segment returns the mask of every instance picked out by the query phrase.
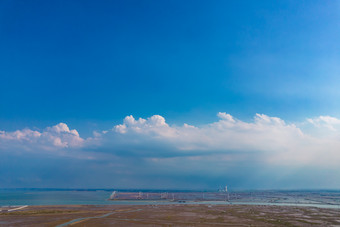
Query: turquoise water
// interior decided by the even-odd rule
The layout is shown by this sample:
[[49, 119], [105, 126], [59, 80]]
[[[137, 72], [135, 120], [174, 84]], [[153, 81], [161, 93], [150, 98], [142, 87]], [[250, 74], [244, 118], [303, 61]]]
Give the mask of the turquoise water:
[[173, 204], [173, 202], [161, 201], [113, 201], [107, 200], [110, 196], [112, 192], [110, 191], [44, 191], [12, 190], [0, 190], [0, 206], [7, 206], [30, 205], [111, 205], [115, 204], [120, 205], [133, 205], [164, 204]]
[[[0, 190], [0, 206], [36, 205], [115, 205], [128, 205], [169, 204], [174, 204], [174, 202], [168, 201], [113, 201], [107, 200], [112, 192], [110, 191], [55, 191], [17, 190]], [[184, 204], [212, 204], [210, 205], [219, 204], [230, 204], [253, 205], [266, 205], [289, 206], [308, 206], [324, 208], [334, 208], [339, 209], [340, 205], [317, 203], [305, 203], [302, 197], [299, 201], [293, 202], [291, 200], [284, 203], [279, 203], [264, 201], [234, 201], [230, 202], [220, 201], [199, 201], [201, 202], [188, 201]]]
[[112, 204], [112, 201], [107, 200], [112, 192], [104, 191], [29, 191], [25, 190], [11, 191], [0, 191], [0, 206], [19, 205], [68, 205], [87, 204], [91, 205], [94, 204], [101, 205], [108, 204]]

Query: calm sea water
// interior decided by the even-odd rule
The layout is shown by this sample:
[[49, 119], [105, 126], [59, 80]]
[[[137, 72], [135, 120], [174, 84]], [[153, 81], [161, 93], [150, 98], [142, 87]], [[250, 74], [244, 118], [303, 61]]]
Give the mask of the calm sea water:
[[13, 205], [57, 205], [80, 204], [111, 204], [106, 199], [110, 197], [110, 192], [104, 191], [40, 191], [18, 190], [0, 190], [0, 206]]
[[[7, 206], [30, 205], [115, 205], [133, 205], [164, 204], [174, 204], [174, 202], [166, 201], [113, 201], [107, 200], [112, 192], [110, 191], [100, 191], [102, 190], [94, 191], [53, 191], [49, 190], [45, 191], [41, 190], [38, 191], [34, 190], [0, 190], [0, 206]], [[195, 202], [187, 201], [186, 204], [212, 204], [210, 205], [219, 204], [233, 204], [256, 205], [268, 205], [291, 206], [308, 206], [324, 208], [333, 208], [340, 209], [339, 205], [326, 204], [298, 203], [278, 203], [254, 201], [233, 202], [217, 201], [207, 201]]]
[[0, 190], [0, 206], [6, 206], [29, 205], [111, 205], [115, 204], [120, 205], [132, 205], [163, 204], [173, 204], [173, 202], [161, 201], [112, 201], [108, 200], [112, 192], [110, 191], [100, 191], [102, 190], [94, 191], [53, 191], [49, 190], [45, 191], [39, 190], [40, 191], [32, 190]]

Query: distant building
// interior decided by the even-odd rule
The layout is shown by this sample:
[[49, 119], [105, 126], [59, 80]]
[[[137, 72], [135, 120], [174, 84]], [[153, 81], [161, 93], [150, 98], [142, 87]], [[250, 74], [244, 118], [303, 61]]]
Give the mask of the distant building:
[[225, 188], [225, 192], [228, 192], [228, 189], [226, 184]]

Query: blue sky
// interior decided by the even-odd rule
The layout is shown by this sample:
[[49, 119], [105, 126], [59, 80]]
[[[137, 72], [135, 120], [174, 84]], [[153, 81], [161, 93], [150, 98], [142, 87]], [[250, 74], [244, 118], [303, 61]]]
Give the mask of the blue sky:
[[[152, 187], [215, 188], [228, 182], [235, 188], [340, 188], [340, 176], [336, 175], [337, 167], [328, 163], [337, 160], [339, 118], [340, 78], [340, 44], [340, 1], [83, 1], [36, 1], [32, 2], [5, 0], [0, 2], [0, 117], [1, 187]], [[331, 158], [320, 161], [320, 155]], [[320, 176], [321, 181], [315, 181], [313, 176]]]

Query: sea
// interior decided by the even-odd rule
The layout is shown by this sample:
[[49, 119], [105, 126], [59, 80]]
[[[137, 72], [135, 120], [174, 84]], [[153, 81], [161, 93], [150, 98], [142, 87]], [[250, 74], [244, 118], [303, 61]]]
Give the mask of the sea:
[[0, 192], [0, 206], [7, 206], [30, 205], [99, 205], [122, 204], [130, 204], [126, 201], [112, 201], [108, 200], [112, 192], [107, 190], [80, 190], [78, 189], [74, 190], [52, 189], [2, 189]]
[[[168, 201], [128, 200], [108, 200], [113, 190], [101, 189], [94, 190], [80, 189], [0, 189], [0, 206], [12, 206], [35, 205], [157, 205], [176, 204], [177, 202]], [[339, 192], [321, 192], [299, 191], [297, 195], [295, 192], [271, 192], [265, 191], [261, 192], [258, 191], [249, 193], [253, 196], [248, 198], [235, 201], [185, 201], [185, 204], [196, 204], [219, 205], [241, 204], [242, 205], [264, 205], [287, 206], [303, 206], [325, 208], [340, 209]], [[282, 198], [282, 201], [276, 200], [276, 202], [265, 198], [273, 198], [274, 194], [278, 198]], [[331, 197], [334, 202], [330, 203], [328, 198]], [[326, 195], [324, 199], [318, 195]], [[322, 198], [317, 201], [313, 198]], [[256, 195], [262, 195], [257, 197]], [[306, 195], [305, 197], [300, 195]]]

